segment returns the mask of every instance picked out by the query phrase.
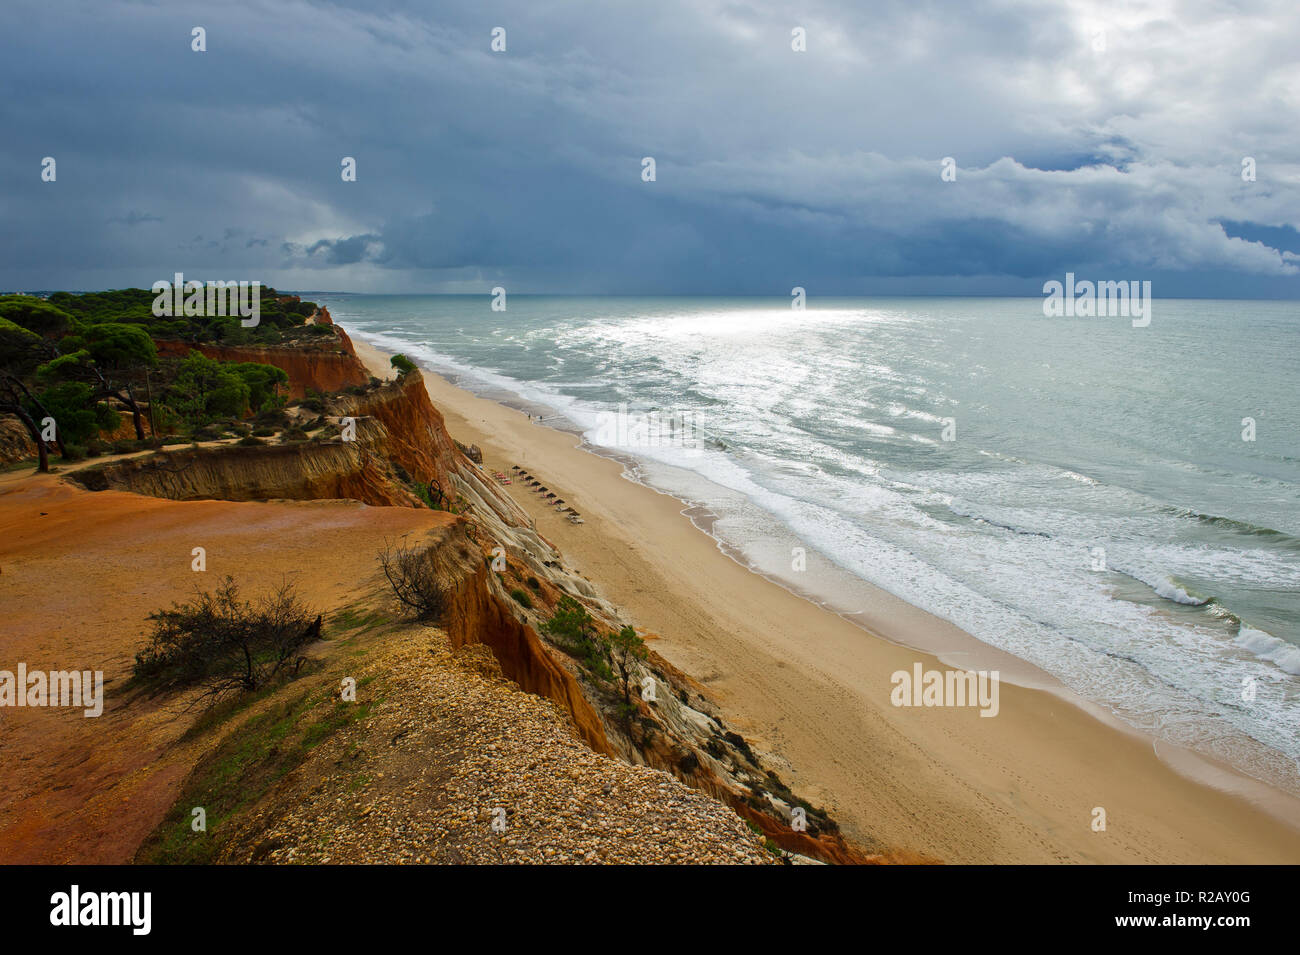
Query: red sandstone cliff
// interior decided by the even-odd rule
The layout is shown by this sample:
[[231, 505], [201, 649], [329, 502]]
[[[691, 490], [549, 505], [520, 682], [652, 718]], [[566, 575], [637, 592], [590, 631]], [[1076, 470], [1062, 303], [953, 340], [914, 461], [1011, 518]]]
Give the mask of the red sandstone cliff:
[[289, 377], [289, 393], [291, 398], [302, 398], [311, 390], [327, 393], [368, 384], [370, 376], [355, 354], [351, 341], [338, 326], [333, 326], [338, 334], [336, 339], [323, 342], [309, 342], [280, 345], [225, 345], [218, 343], [196, 343], [162, 339], [156, 340], [159, 355], [169, 357], [182, 357], [193, 350], [217, 360], [268, 364], [281, 368]]
[[93, 491], [115, 489], [175, 500], [226, 500], [233, 501], [350, 499], [377, 506], [423, 506], [421, 502], [402, 486], [383, 459], [353, 444], [335, 441], [247, 447], [227, 446], [170, 450], [143, 457], [135, 457], [74, 471], [68, 478]]
[[574, 676], [551, 655], [534, 629], [517, 618], [509, 605], [492, 592], [489, 573], [479, 545], [471, 538], [468, 523], [462, 522], [434, 547], [442, 575], [449, 583], [448, 606], [443, 625], [455, 648], [473, 644], [484, 644], [492, 650], [504, 674], [525, 690], [550, 699], [571, 715], [580, 737], [595, 751], [610, 756], [616, 755], [599, 716], [587, 700]]

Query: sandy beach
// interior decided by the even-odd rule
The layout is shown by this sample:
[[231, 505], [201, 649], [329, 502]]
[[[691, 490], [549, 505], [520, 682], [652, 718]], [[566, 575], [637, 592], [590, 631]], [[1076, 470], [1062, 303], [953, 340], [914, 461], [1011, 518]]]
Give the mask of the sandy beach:
[[[653, 649], [704, 684], [735, 725], [800, 793], [831, 810], [849, 836], [867, 848], [898, 848], [953, 863], [1300, 863], [1300, 800], [1234, 771], [1137, 733], [1065, 691], [1050, 676], [986, 647], [953, 626], [880, 591], [872, 592], [857, 625], [752, 572], [723, 553], [715, 540], [690, 522], [682, 502], [626, 479], [620, 463], [582, 450], [577, 436], [539, 424], [520, 411], [474, 395], [425, 370], [427, 389], [455, 438], [482, 448], [486, 470], [508, 472], [521, 464], [582, 513], [585, 523], [574, 526], [520, 483], [504, 488], [579, 570], [641, 630], [653, 633]], [[936, 668], [1000, 669], [1004, 674], [997, 717], [983, 719], [974, 707], [895, 707], [890, 701], [892, 672]], [[376, 376], [392, 377], [389, 356], [353, 335], [358, 354]], [[1105, 830], [1093, 830], [1098, 807], [1105, 812]]]

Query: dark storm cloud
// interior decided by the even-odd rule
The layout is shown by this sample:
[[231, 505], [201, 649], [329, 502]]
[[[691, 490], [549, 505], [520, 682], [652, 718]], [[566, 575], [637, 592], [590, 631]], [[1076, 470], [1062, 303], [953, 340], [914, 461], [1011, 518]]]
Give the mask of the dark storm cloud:
[[[1168, 294], [1295, 294], [1300, 146], [1292, 132], [1300, 80], [1290, 46], [1300, 24], [1293, 3], [1167, 4], [905, 3], [775, 5], [704, 2], [641, 4], [222, 3], [218, 4], [8, 2], [0, 12], [0, 71], [4, 77], [0, 285], [21, 288], [144, 285], [178, 272], [258, 277], [287, 288], [479, 291], [501, 283], [519, 291], [784, 293], [796, 283], [823, 294], [901, 290], [1037, 292], [1043, 280], [1068, 270], [1160, 275]], [[489, 50], [491, 28], [507, 28], [507, 52]], [[657, 182], [641, 181], [641, 157], [656, 157]], [[41, 182], [41, 159], [56, 158], [57, 181]], [[807, 53], [791, 51], [792, 28], [806, 29]], [[940, 181], [942, 158], [956, 159], [957, 181]], [[191, 29], [206, 29], [207, 52], [191, 51]], [[343, 157], [356, 158], [357, 182], [341, 181]], [[1257, 181], [1241, 179], [1243, 157], [1256, 159]]]

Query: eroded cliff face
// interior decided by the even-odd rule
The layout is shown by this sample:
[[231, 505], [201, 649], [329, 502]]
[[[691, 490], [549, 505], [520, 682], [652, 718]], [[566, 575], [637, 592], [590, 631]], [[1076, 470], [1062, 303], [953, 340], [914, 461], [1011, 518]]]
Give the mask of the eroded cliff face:
[[[110, 462], [74, 472], [72, 479], [93, 490], [111, 488], [178, 500], [219, 499], [231, 500], [349, 498], [380, 506], [425, 506], [409, 487], [412, 482], [427, 483], [441, 491], [445, 503], [500, 530], [496, 536], [512, 546], [548, 550], [531, 528], [527, 515], [508, 498], [462, 453], [448, 433], [441, 414], [432, 406], [420, 375], [408, 375], [358, 396], [344, 393], [329, 398], [325, 417], [339, 428], [350, 418], [354, 431], [349, 441], [337, 434], [304, 442], [261, 446], [224, 445], [163, 451], [153, 455]], [[314, 378], [305, 386], [315, 388]]]
[[463, 519], [455, 526], [447, 529], [429, 544], [447, 588], [448, 608], [441, 623], [455, 648], [481, 643], [491, 649], [504, 675], [526, 690], [552, 700], [571, 716], [580, 737], [597, 753], [615, 755], [600, 717], [587, 700], [577, 679], [547, 649], [535, 629], [516, 616], [513, 601], [507, 601], [490, 585], [489, 554], [484, 554], [485, 545], [475, 524]]
[[[797, 798], [740, 735], [727, 728], [717, 707], [698, 684], [651, 650], [644, 660], [631, 662], [632, 709], [629, 714], [619, 688], [595, 679], [572, 658], [537, 634], [564, 594], [580, 600], [594, 616], [599, 630], [609, 635], [621, 627], [616, 611], [601, 600], [582, 577], [564, 568], [556, 551], [552, 560], [523, 548], [510, 550], [504, 573], [477, 574], [487, 594], [477, 601], [495, 603], [497, 615], [513, 618], [512, 632], [521, 636], [491, 644], [508, 675], [512, 675], [501, 652], [512, 656], [541, 655], [566, 672], [581, 692], [585, 707], [574, 706], [571, 695], [539, 690], [569, 708], [581, 726], [590, 710], [602, 728], [607, 750], [627, 761], [660, 769], [728, 804], [780, 848], [803, 857], [837, 864], [881, 864], [896, 860], [892, 856], [866, 853], [846, 843], [829, 814]], [[510, 595], [527, 587], [533, 607], [525, 608]]]
[[416, 479], [425, 481], [436, 480], [449, 490], [452, 476], [460, 474], [467, 465], [447, 431], [441, 414], [433, 407], [419, 374], [410, 374], [359, 395], [338, 395], [331, 401], [330, 412], [337, 417], [369, 418], [381, 425], [385, 435], [384, 453]]
[[527, 529], [531, 523], [526, 513], [498, 488], [482, 470], [465, 456], [448, 432], [442, 414], [433, 406], [420, 374], [412, 373], [367, 391], [364, 395], [343, 394], [333, 397], [329, 412], [337, 418], [346, 416], [378, 423], [383, 445], [374, 449], [399, 465], [413, 480], [435, 483], [453, 503], [458, 497], [470, 510], [488, 519], [489, 514], [505, 528]]
[[350, 499], [377, 506], [424, 506], [395, 476], [385, 460], [355, 443], [333, 441], [247, 447], [230, 445], [169, 450], [79, 470], [69, 475], [70, 479], [93, 491], [112, 489], [183, 501], [209, 499], [229, 501]]
[[[740, 735], [727, 728], [718, 709], [699, 685], [654, 653], [631, 664], [632, 708], [629, 712], [619, 687], [596, 677], [544, 635], [542, 623], [551, 618], [564, 595], [579, 600], [594, 617], [598, 631], [608, 634], [620, 628], [617, 611], [602, 600], [584, 578], [565, 567], [561, 553], [529, 528], [507, 526], [487, 510], [468, 512], [462, 523], [426, 543], [446, 583], [450, 603], [443, 624], [456, 648], [480, 642], [490, 648], [507, 676], [526, 689], [553, 700], [572, 717], [580, 736], [596, 751], [664, 771], [728, 804], [779, 847], [803, 857], [834, 863], [882, 863], [891, 859], [863, 852], [848, 844], [825, 812], [799, 800]], [[648, 698], [640, 692], [647, 679], [654, 690]], [[527, 604], [512, 595], [526, 593]]]
[[338, 326], [333, 326], [338, 336], [335, 340], [283, 345], [225, 345], [218, 343], [197, 343], [160, 339], [156, 343], [160, 356], [183, 357], [191, 351], [197, 351], [212, 359], [237, 362], [256, 362], [281, 368], [289, 377], [288, 389], [290, 398], [302, 398], [311, 390], [327, 393], [367, 385], [370, 376], [355, 354], [351, 342]]

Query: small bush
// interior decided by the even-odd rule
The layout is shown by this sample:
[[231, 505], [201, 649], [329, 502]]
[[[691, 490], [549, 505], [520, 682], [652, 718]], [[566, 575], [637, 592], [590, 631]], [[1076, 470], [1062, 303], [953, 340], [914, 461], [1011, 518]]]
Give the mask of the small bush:
[[267, 444], [264, 440], [258, 437], [251, 435], [246, 435], [238, 440], [237, 444], [241, 446], [261, 446]]
[[87, 448], [79, 445], [65, 443], [64, 447], [63, 460], [73, 462], [84, 460], [87, 456]]
[[536, 577], [530, 576], [526, 582], [528, 587], [535, 591], [540, 590], [540, 584]]
[[628, 704], [632, 704], [632, 692], [638, 662], [644, 662], [648, 657], [648, 649], [643, 640], [631, 625], [625, 625], [609, 638], [609, 647], [613, 661], [618, 669], [624, 701]]
[[399, 372], [399, 378], [417, 370], [417, 366], [406, 355], [398, 353], [392, 356], [390, 361], [391, 366]]
[[428, 482], [412, 482], [412, 491], [430, 508], [436, 510], [451, 509], [444, 492], [439, 482], [435, 480]]
[[204, 690], [197, 699], [214, 702], [228, 694], [259, 689], [287, 670], [301, 648], [320, 637], [321, 617], [303, 605], [289, 583], [253, 602], [240, 601], [236, 583], [228, 576], [213, 592], [200, 592], [194, 601], [149, 615], [155, 629], [149, 643], [135, 656], [134, 679], [156, 690], [201, 686]]
[[263, 411], [255, 416], [254, 423], [259, 427], [272, 429], [285, 426], [289, 423], [289, 417], [283, 409], [277, 408]]
[[565, 595], [560, 598], [554, 615], [549, 621], [542, 623], [540, 629], [554, 640], [565, 652], [582, 661], [583, 665], [598, 681], [609, 682], [614, 678], [609, 662], [609, 649], [607, 643], [598, 633], [595, 621], [581, 604], [572, 597]]
[[511, 597], [517, 602], [526, 608], [531, 609], [533, 605], [532, 601], [528, 593], [521, 589], [515, 589], [511, 591]]
[[383, 550], [378, 553], [377, 558], [398, 602], [422, 621], [439, 621], [447, 608], [446, 587], [433, 560], [433, 551], [428, 548], [419, 548], [403, 544], [393, 544], [386, 542]]

